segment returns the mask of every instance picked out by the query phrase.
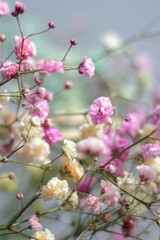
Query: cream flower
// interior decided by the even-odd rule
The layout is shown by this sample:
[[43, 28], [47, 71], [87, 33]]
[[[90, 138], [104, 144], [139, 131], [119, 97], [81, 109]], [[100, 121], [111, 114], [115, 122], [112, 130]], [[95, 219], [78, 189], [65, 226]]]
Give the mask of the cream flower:
[[77, 154], [76, 149], [76, 143], [70, 140], [65, 139], [62, 147], [63, 150], [65, 155], [71, 160], [74, 160], [72, 159], [76, 158]]
[[76, 207], [78, 204], [78, 196], [76, 191], [75, 190], [67, 200], [66, 202], [63, 206], [64, 209], [67, 210], [71, 210], [72, 208], [76, 208]]
[[28, 163], [32, 163], [36, 165], [37, 164], [44, 164], [45, 159], [47, 158], [50, 153], [50, 148], [47, 142], [45, 142], [45, 140], [35, 137], [36, 138], [32, 138], [31, 141], [26, 143], [23, 148], [20, 149], [17, 153], [21, 161]]
[[[51, 233], [52, 232], [47, 229], [44, 230], [46, 231], [36, 231], [34, 234], [34, 238], [38, 239], [39, 240], [55, 240], [55, 238], [53, 234]], [[30, 239], [33, 240], [35, 239]]]
[[80, 127], [81, 133], [82, 138], [87, 138], [91, 136], [101, 138], [103, 134], [103, 128], [104, 124], [95, 125], [91, 124], [84, 124]]
[[56, 177], [53, 177], [47, 184], [47, 185], [42, 187], [41, 193], [45, 201], [48, 201], [52, 199], [56, 199], [58, 200], [64, 198], [66, 198], [67, 194], [69, 190], [69, 188], [68, 184], [66, 180], [61, 180]]

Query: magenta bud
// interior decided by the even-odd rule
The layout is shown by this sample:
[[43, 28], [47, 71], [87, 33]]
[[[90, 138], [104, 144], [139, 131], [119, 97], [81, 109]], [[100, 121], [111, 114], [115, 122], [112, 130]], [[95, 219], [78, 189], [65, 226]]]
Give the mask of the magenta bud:
[[0, 36], [0, 42], [4, 42], [6, 40], [6, 36], [3, 34], [1, 35]]
[[54, 125], [54, 123], [53, 119], [49, 118], [46, 118], [45, 121], [44, 125], [47, 127], [50, 127]]
[[23, 3], [16, 1], [15, 12], [16, 10], [17, 14], [23, 14], [25, 12], [26, 8], [26, 7]]
[[77, 45], [77, 42], [73, 37], [70, 41], [71, 45]]
[[41, 79], [40, 79], [37, 77], [35, 77], [35, 82], [37, 86], [40, 86], [42, 82]]
[[10, 172], [8, 176], [8, 177], [10, 180], [14, 180], [16, 178], [16, 174], [14, 172]]
[[25, 196], [21, 193], [19, 193], [16, 195], [17, 199], [22, 200], [24, 197]]
[[49, 28], [54, 29], [56, 27], [55, 23], [51, 22], [48, 23]]
[[17, 17], [18, 15], [17, 11], [12, 11], [11, 14], [13, 17]]
[[66, 89], [70, 89], [74, 86], [73, 85], [71, 81], [66, 81], [65, 83], [65, 87]]
[[8, 158], [7, 157], [3, 157], [2, 160], [3, 163], [7, 163], [8, 162]]

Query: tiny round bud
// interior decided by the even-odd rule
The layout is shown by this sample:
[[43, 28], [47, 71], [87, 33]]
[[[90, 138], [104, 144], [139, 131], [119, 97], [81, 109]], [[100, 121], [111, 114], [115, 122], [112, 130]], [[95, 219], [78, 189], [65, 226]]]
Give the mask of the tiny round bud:
[[41, 122], [39, 118], [35, 116], [34, 116], [31, 118], [31, 122], [32, 126], [37, 127], [41, 125]]
[[77, 45], [77, 42], [73, 37], [70, 41], [71, 45]]
[[8, 176], [8, 177], [10, 180], [14, 180], [16, 178], [16, 174], [14, 172], [10, 172]]
[[46, 94], [47, 96], [47, 92], [46, 88], [42, 87], [41, 87], [39, 88], [38, 88], [36, 92], [39, 97], [41, 98], [45, 98]]
[[54, 123], [53, 119], [49, 118], [46, 118], [45, 121], [44, 125], [47, 127], [50, 127], [54, 125]]
[[55, 23], [51, 22], [48, 23], [49, 28], [54, 29], [56, 27]]
[[16, 195], [17, 199], [22, 200], [24, 197], [25, 196], [21, 193], [19, 193]]
[[2, 160], [3, 163], [7, 163], [8, 162], [8, 158], [7, 157], [3, 157]]
[[35, 82], [37, 86], [40, 86], [42, 82], [41, 79], [40, 79], [37, 77], [35, 77]]
[[25, 12], [26, 8], [26, 7], [23, 3], [16, 1], [15, 12], [16, 10], [17, 14], [23, 14]]
[[1, 35], [0, 36], [0, 42], [4, 42], [6, 40], [6, 36], [3, 34]]
[[65, 83], [65, 87], [66, 89], [70, 89], [74, 86], [73, 85], [71, 81], [66, 81]]
[[38, 209], [35, 213], [37, 217], [40, 215], [40, 211], [39, 213]]
[[131, 202], [127, 201], [124, 203], [125, 208], [128, 209], [130, 208], [130, 203]]
[[13, 17], [17, 17], [18, 15], [17, 11], [12, 11], [11, 14]]

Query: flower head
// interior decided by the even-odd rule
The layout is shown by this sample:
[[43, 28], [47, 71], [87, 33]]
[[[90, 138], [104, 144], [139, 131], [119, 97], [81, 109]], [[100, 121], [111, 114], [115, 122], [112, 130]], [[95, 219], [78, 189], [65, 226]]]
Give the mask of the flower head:
[[55, 144], [55, 143], [63, 140], [63, 136], [59, 133], [58, 129], [54, 128], [51, 126], [47, 127], [47, 126], [44, 125], [46, 124], [42, 124], [41, 126], [43, 129], [44, 133], [44, 137], [43, 137], [47, 143], [51, 146], [51, 145]]
[[101, 194], [105, 194], [106, 195], [105, 200], [105, 202], [107, 202], [109, 206], [109, 207], [113, 207], [117, 204], [120, 197], [120, 193], [118, 188], [110, 182], [108, 181], [101, 180], [101, 185], [102, 187]]
[[83, 57], [83, 61], [79, 66], [79, 72], [80, 74], [84, 74], [85, 77], [90, 78], [94, 76], [95, 66], [91, 59], [92, 58], [88, 58], [88, 60], [86, 56]]
[[49, 60], [45, 60], [44, 62], [44, 66], [43, 66], [45, 71], [50, 72], [48, 73], [53, 73], [57, 72], [64, 73], [63, 62], [61, 61]]
[[42, 229], [43, 227], [42, 226], [40, 222], [40, 221], [36, 215], [34, 215], [30, 217], [29, 222], [31, 226], [31, 228], [37, 231], [43, 230]]
[[76, 147], [76, 143], [70, 140], [66, 139], [64, 139], [64, 142], [62, 148], [65, 155], [71, 160], [74, 160], [72, 159], [76, 158], [77, 154]]
[[[53, 234], [51, 233], [52, 232], [47, 229], [44, 230], [46, 231], [36, 231], [34, 234], [34, 238], [38, 239], [39, 240], [55, 240], [55, 238]], [[33, 240], [35, 239], [30, 239]]]
[[3, 16], [8, 16], [8, 15], [10, 11], [10, 9], [8, 3], [4, 1], [0, 1], [0, 17]]
[[98, 197], [90, 194], [89, 197], [88, 202], [88, 206], [91, 210], [93, 214], [99, 214], [100, 212], [100, 208], [103, 207], [104, 204], [100, 201]]
[[89, 114], [92, 120], [92, 121], [95, 125], [103, 123], [111, 123], [111, 120], [109, 118], [113, 113], [114, 106], [113, 108], [112, 105], [108, 97], [103, 97], [103, 96], [94, 100], [92, 105], [90, 107]]
[[1, 71], [3, 75], [6, 80], [9, 80], [16, 75], [19, 69], [19, 65], [13, 62], [9, 61], [7, 61], [1, 69], [0, 67], [0, 73]]
[[150, 160], [148, 159], [156, 158], [160, 153], [160, 146], [158, 141], [156, 144], [152, 144], [150, 143], [142, 146], [140, 150], [140, 154], [141, 152], [145, 160]]
[[139, 173], [139, 174], [141, 181], [154, 180], [156, 176], [156, 172], [149, 166], [145, 165], [141, 165], [136, 167]]
[[[22, 37], [20, 36], [15, 36], [15, 41], [14, 39], [15, 45], [14, 51], [17, 57], [17, 59], [20, 59], [22, 55], [22, 59], [26, 61], [29, 56], [36, 56], [37, 54], [37, 49], [34, 43], [29, 40], [28, 38], [25, 38], [23, 44], [23, 52], [22, 49]], [[21, 55], [21, 51], [22, 53]]]
[[48, 102], [47, 100], [38, 100], [40, 101], [36, 101], [34, 104], [30, 104], [30, 110], [29, 114], [32, 116], [36, 116], [39, 117], [40, 120], [43, 121], [47, 118], [49, 114], [49, 109], [50, 111], [49, 107]]
[[44, 200], [47, 201], [52, 200], [50, 199], [55, 199], [59, 200], [60, 199], [66, 198], [66, 196], [69, 190], [69, 188], [68, 184], [66, 180], [61, 180], [56, 177], [53, 177], [47, 184], [47, 185], [42, 187], [41, 193], [43, 197]]

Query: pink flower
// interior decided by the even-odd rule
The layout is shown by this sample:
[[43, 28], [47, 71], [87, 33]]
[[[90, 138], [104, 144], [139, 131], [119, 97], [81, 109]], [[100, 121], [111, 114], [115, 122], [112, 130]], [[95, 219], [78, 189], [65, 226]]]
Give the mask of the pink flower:
[[160, 104], [156, 105], [156, 106], [150, 113], [150, 114], [152, 117], [152, 123], [155, 124], [160, 120]]
[[92, 156], [99, 156], [105, 153], [106, 153], [106, 147], [102, 140], [95, 137], [90, 137], [86, 138], [82, 140], [77, 143], [77, 152]]
[[137, 218], [129, 216], [124, 216], [122, 219], [123, 227], [122, 225], [122, 230], [125, 235], [130, 236], [132, 233], [133, 229], [137, 227], [138, 223], [138, 222]]
[[150, 55], [146, 52], [142, 52], [140, 53], [136, 56], [135, 63], [137, 67], [140, 71], [152, 71], [153, 69], [153, 61]]
[[10, 11], [10, 9], [8, 3], [3, 1], [0, 1], [0, 17], [3, 16], [8, 16], [8, 15]]
[[113, 108], [112, 105], [108, 97], [103, 97], [103, 96], [94, 100], [92, 105], [90, 107], [89, 114], [94, 124], [95, 125], [103, 123], [111, 123], [111, 120], [109, 118], [113, 113], [114, 106]]
[[[44, 67], [44, 62], [47, 60], [38, 60], [36, 63], [36, 69], [43, 69]], [[49, 71], [43, 70], [38, 72], [42, 75], [51, 75], [51, 73], [47, 72]]]
[[17, 14], [23, 14], [25, 12], [26, 8], [26, 6], [22, 3], [18, 1], [16, 1], [16, 3], [15, 10]]
[[145, 120], [145, 116], [144, 112], [140, 109], [137, 110], [127, 115], [122, 123], [122, 124], [119, 130], [119, 134], [122, 136], [129, 135], [134, 138], [135, 138], [138, 132], [142, 126]]
[[49, 108], [48, 101], [46, 100], [40, 100], [42, 101], [38, 101], [33, 104], [30, 104], [30, 110], [29, 114], [32, 116], [36, 116], [39, 117], [40, 120], [43, 121], [48, 117], [50, 109]]
[[19, 67], [19, 65], [13, 62], [9, 61], [7, 61], [1, 69], [0, 67], [0, 73], [1, 71], [3, 75], [6, 80], [10, 80], [11, 78], [17, 74]]
[[14, 39], [15, 45], [15, 46], [14, 50], [18, 60], [19, 59], [21, 58], [21, 51], [22, 53], [22, 58], [23, 60], [27, 60], [28, 56], [36, 56], [37, 54], [37, 49], [34, 43], [33, 42], [29, 42], [31, 41], [27, 38], [24, 39], [23, 48], [23, 53], [22, 50], [22, 37], [20, 36], [15, 36], [15, 41]]
[[156, 172], [149, 166], [145, 165], [139, 165], [141, 166], [137, 166], [136, 169], [138, 170], [141, 181], [154, 180], [156, 176]]
[[99, 214], [100, 213], [100, 209], [104, 204], [100, 201], [98, 197], [90, 194], [89, 197], [88, 202], [88, 206], [91, 210], [93, 214]]
[[88, 58], [85, 56], [83, 57], [83, 61], [79, 66], [79, 72], [80, 74], [84, 74], [85, 77], [90, 78], [94, 76], [95, 66], [96, 65], [92, 62], [91, 58], [86, 59]]
[[50, 126], [48, 127], [44, 125], [46, 124], [41, 125], [42, 129], [43, 127], [44, 134], [45, 134], [43, 138], [44, 138], [47, 143], [51, 146], [51, 145], [55, 144], [55, 143], [63, 140], [63, 136], [59, 133], [58, 129], [54, 128]]
[[140, 153], [142, 153], [144, 159], [147, 160], [154, 158], [156, 158], [160, 153], [160, 147], [159, 142], [156, 142], [156, 144], [152, 144], [150, 143], [142, 146], [140, 150]]
[[32, 215], [34, 216], [30, 217], [29, 222], [31, 226], [31, 228], [35, 230], [35, 231], [39, 231], [42, 230], [43, 227], [42, 226], [39, 219], [38, 219], [36, 215]]
[[86, 176], [83, 182], [78, 184], [77, 189], [77, 191], [87, 193], [91, 192], [91, 189], [92, 191], [94, 185], [96, 181], [96, 177], [92, 177], [88, 175], [89, 176]]
[[[116, 158], [104, 167], [103, 171], [111, 174], [115, 176], [117, 176], [122, 175], [123, 171], [124, 162], [117, 158]], [[104, 166], [112, 157], [110, 156], [108, 157], [102, 158], [100, 165], [100, 168]]]
[[101, 180], [101, 185], [102, 187], [101, 194], [106, 194], [106, 197], [105, 202], [107, 202], [109, 207], [113, 207], [117, 204], [120, 197], [120, 194], [119, 189], [110, 182], [108, 181]]
[[43, 66], [46, 71], [50, 73], [61, 72], [59, 73], [64, 73], [63, 62], [61, 61], [49, 60], [45, 60], [44, 62], [44, 66]]

